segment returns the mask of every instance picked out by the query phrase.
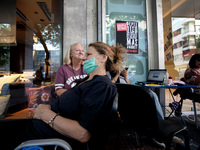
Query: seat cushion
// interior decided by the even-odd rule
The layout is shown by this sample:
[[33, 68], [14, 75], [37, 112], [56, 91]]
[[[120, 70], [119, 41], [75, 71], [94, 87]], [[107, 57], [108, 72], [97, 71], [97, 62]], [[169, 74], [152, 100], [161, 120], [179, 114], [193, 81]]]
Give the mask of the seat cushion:
[[0, 96], [0, 118], [3, 118], [5, 115], [8, 107], [8, 103], [10, 98], [10, 95], [2, 95], [4, 96]]

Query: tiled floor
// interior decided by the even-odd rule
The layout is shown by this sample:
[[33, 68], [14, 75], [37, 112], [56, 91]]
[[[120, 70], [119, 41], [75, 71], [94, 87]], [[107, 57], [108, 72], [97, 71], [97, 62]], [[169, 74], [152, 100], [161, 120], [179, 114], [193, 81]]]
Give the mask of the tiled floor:
[[[133, 129], [129, 129], [126, 128], [122, 129], [121, 129], [119, 134], [118, 135], [118, 139], [116, 134], [110, 136], [108, 143], [105, 150], [163, 150], [165, 149], [160, 147], [154, 143], [149, 139], [143, 136], [141, 137], [140, 138], [141, 143], [137, 144], [136, 141], [135, 133]], [[175, 149], [170, 149], [173, 150]]]

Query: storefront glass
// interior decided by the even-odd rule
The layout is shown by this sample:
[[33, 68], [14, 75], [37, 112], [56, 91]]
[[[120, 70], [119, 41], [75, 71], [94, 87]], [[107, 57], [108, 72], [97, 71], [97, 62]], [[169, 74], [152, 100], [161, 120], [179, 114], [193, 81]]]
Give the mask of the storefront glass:
[[28, 107], [30, 112], [34, 110], [40, 103], [49, 103], [51, 100], [51, 94], [55, 79], [56, 72], [58, 68], [62, 63], [62, 18], [63, 10], [62, 12], [63, 0], [43, 0], [42, 2], [37, 0], [4, 0], [0, 2], [0, 103], [1, 109], [0, 114], [0, 118], [2, 118], [9, 113], [15, 112]]
[[147, 73], [148, 67], [147, 62], [148, 64], [148, 56], [147, 37], [147, 33], [146, 2], [145, 0], [139, 0], [135, 1], [131, 0], [106, 0], [106, 14], [105, 18], [106, 28], [106, 42], [110, 45], [122, 44], [123, 46], [127, 48], [128, 55], [127, 56], [126, 66], [129, 68], [128, 71], [128, 77], [131, 83], [132, 84], [136, 84], [134, 83], [138, 81], [142, 81], [146, 80]]
[[[5, 83], [20, 82], [32, 82], [34, 87], [42, 84], [49, 84], [54, 82], [55, 78], [55, 74], [58, 68], [62, 62], [62, 17], [63, 12], [62, 9], [63, 0], [45, 0], [41, 1], [29, 0], [9, 0], [5, 1], [1, 1], [0, 10], [0, 76], [0, 92], [2, 87]], [[36, 71], [40, 68], [43, 75], [44, 80], [38, 81], [36, 79]], [[11, 78], [12, 75], [17, 77], [13, 80], [5, 80], [5, 78]]]
[[188, 66], [188, 63], [192, 55], [200, 52], [200, 10], [199, 12], [200, 5], [200, 1], [198, 0], [164, 0], [162, 1], [163, 11], [163, 17], [164, 39], [165, 61], [165, 67], [168, 71], [170, 76], [172, 76], [174, 80], [175, 79], [179, 79], [184, 76], [184, 73]]

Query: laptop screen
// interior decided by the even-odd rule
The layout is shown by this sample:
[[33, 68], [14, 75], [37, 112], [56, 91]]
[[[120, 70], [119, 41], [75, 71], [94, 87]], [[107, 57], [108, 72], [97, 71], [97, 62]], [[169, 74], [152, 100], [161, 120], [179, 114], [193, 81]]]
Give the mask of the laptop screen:
[[166, 69], [153, 69], [149, 70], [149, 71], [147, 79], [148, 82], [155, 82], [162, 83], [164, 80], [164, 76], [166, 72]]

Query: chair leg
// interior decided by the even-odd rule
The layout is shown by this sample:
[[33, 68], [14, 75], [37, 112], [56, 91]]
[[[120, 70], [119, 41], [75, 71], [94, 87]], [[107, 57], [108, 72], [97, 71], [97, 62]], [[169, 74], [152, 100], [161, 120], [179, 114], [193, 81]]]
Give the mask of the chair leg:
[[175, 110], [175, 114], [179, 115], [179, 117], [182, 113], [182, 108], [183, 102], [183, 98], [180, 98], [182, 99], [178, 102], [179, 104], [179, 105], [176, 111]]
[[181, 98], [180, 102], [179, 100], [181, 111], [182, 112], [183, 100], [183, 98]]
[[198, 128], [198, 124], [197, 115], [195, 101], [193, 100], [192, 99], [194, 111], [195, 122], [197, 130]]
[[136, 131], [134, 131], [135, 136], [136, 140], [136, 143], [139, 148], [140, 146], [140, 144], [138, 135]]

